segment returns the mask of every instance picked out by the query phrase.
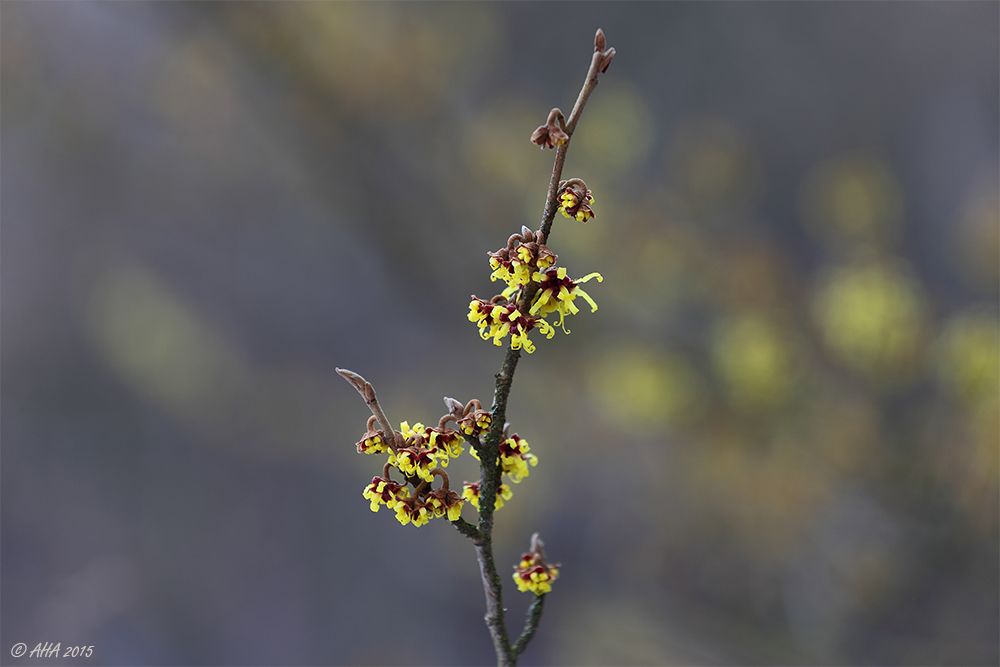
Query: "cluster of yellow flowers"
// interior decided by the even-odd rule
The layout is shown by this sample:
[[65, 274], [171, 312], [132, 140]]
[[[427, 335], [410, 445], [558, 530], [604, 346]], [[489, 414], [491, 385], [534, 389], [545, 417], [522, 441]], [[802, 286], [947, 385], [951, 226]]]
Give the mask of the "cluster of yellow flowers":
[[[597, 310], [597, 304], [579, 285], [595, 278], [602, 283], [603, 277], [598, 273], [591, 273], [578, 280], [569, 279], [565, 268], [555, 266], [557, 257], [547, 246], [538, 242], [534, 232], [523, 228], [522, 233], [511, 236], [506, 247], [490, 254], [491, 280], [506, 282], [505, 289], [489, 301], [473, 296], [469, 306], [468, 320], [477, 324], [482, 338], [498, 345], [509, 335], [512, 349], [523, 349], [530, 354], [536, 349], [527, 334], [536, 328], [549, 339], [555, 334], [555, 328], [543, 318], [552, 313], [559, 313], [558, 326], [568, 333], [564, 325], [565, 317], [580, 311], [573, 301], [580, 296], [591, 306], [592, 312]], [[560, 209], [564, 214], [584, 220], [594, 215], [586, 202], [592, 201], [589, 190], [582, 194], [567, 186]], [[524, 304], [525, 297], [531, 294], [531, 305]]]
[[[523, 554], [519, 564], [515, 567], [514, 580], [521, 592], [531, 591], [537, 595], [541, 595], [551, 591], [551, 584], [559, 575], [558, 565], [550, 565], [546, 560], [540, 546], [536, 546], [531, 552]], [[540, 544], [540, 540], [532, 540]]]
[[[393, 435], [394, 446], [389, 446], [384, 431], [374, 429], [376, 419], [373, 415], [369, 418], [367, 431], [356, 445], [358, 453], [373, 454], [389, 451], [389, 456], [381, 477], [375, 477], [362, 493], [370, 502], [371, 511], [377, 512], [383, 504], [396, 512], [396, 518], [404, 525], [412, 522], [416, 526], [424, 525], [432, 518], [446, 516], [450, 522], [458, 519], [464, 502], [457, 493], [449, 489], [447, 475], [443, 469], [448, 466], [450, 459], [459, 456], [463, 450], [463, 439], [458, 431], [444, 426], [444, 420], [436, 427], [427, 427], [420, 423], [411, 426], [404, 421]], [[399, 484], [389, 477], [389, 467], [395, 467], [407, 480]], [[442, 477], [442, 486], [434, 491], [430, 485], [435, 475]], [[412, 494], [408, 483], [415, 484]]]
[[[462, 494], [450, 490], [446, 468], [452, 459], [463, 453], [465, 441], [473, 445], [472, 454], [479, 459], [475, 446], [492, 425], [492, 412], [483, 409], [479, 401], [474, 400], [464, 407], [456, 401], [449, 404], [453, 411], [442, 417], [437, 427], [428, 427], [421, 423], [402, 422], [390, 442], [382, 430], [375, 430], [376, 418], [370, 416], [367, 430], [357, 445], [357, 452], [367, 454], [390, 453], [381, 477], [376, 475], [362, 493], [375, 513], [383, 506], [394, 511], [400, 524], [426, 525], [432, 518], [446, 517], [450, 522], [458, 520], [466, 500], [478, 509], [480, 500], [480, 483], [465, 482]], [[529, 466], [537, 466], [537, 458], [530, 450], [528, 442], [515, 433], [501, 443], [497, 459], [501, 472], [516, 484], [529, 474]], [[499, 509], [513, 495], [510, 486], [501, 483], [497, 492], [495, 509]], [[398, 470], [406, 479], [402, 482], [395, 482], [389, 476], [390, 467]], [[442, 478], [441, 487], [432, 490], [431, 485], [435, 476]], [[447, 428], [444, 424], [453, 420], [458, 429]]]

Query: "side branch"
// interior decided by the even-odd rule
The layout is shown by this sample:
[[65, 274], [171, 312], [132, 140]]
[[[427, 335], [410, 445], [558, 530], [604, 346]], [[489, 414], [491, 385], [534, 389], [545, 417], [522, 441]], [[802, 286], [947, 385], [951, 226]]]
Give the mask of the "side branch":
[[526, 614], [526, 619], [524, 629], [512, 647], [512, 652], [515, 657], [520, 655], [526, 648], [528, 644], [533, 638], [536, 631], [540, 623], [544, 605], [545, 598], [545, 594], [540, 595], [536, 595], [532, 601]]
[[374, 390], [371, 384], [358, 374], [345, 369], [335, 368], [336, 372], [352, 384], [362, 396], [381, 427], [387, 440], [387, 444], [394, 452], [398, 447], [399, 443], [394, 430], [379, 404]]
[[457, 520], [452, 522], [456, 529], [461, 533], [472, 540], [477, 544], [481, 542], [482, 538], [480, 531], [474, 525], [460, 516]]

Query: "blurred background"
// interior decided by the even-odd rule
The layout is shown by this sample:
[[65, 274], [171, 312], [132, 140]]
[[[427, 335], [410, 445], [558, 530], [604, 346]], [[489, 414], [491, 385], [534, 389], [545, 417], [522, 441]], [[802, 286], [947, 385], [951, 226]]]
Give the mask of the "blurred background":
[[[998, 457], [998, 153], [998, 5], [994, 3], [3, 3], [2, 11], [2, 663], [47, 663], [10, 657], [15, 642], [94, 646], [93, 665], [492, 664], [482, 590], [472, 545], [441, 519], [417, 530], [371, 510], [361, 494], [382, 462], [354, 452], [370, 412], [334, 367], [350, 368], [372, 381], [391, 420], [434, 423], [444, 411], [443, 396], [489, 401], [504, 351], [479, 339], [466, 317], [470, 294], [494, 295], [487, 255], [523, 225], [538, 227], [553, 156], [527, 140], [554, 105], [568, 112], [584, 79], [598, 26], [619, 53], [582, 117], [563, 175], [584, 178], [595, 195], [596, 218], [586, 225], [558, 217], [549, 242], [572, 277], [600, 270], [606, 281], [586, 285], [601, 309], [581, 312], [517, 368], [508, 417], [541, 460], [498, 515], [495, 543], [512, 633], [521, 627], [529, 595], [517, 593], [508, 574], [536, 530], [563, 571], [522, 664], [825, 664], [996, 665], [999, 660]], [[474, 480], [475, 462], [466, 455], [448, 470]]]

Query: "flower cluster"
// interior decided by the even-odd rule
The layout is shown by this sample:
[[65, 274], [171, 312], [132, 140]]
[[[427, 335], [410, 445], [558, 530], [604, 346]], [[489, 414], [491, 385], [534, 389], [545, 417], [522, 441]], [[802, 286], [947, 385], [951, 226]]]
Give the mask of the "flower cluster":
[[551, 591], [551, 584], [559, 575], [559, 564], [551, 565], [547, 562], [543, 549], [544, 545], [536, 533], [532, 536], [531, 549], [528, 553], [523, 554], [519, 563], [515, 568], [513, 578], [521, 592], [530, 591], [540, 596]]
[[447, 476], [441, 468], [433, 469], [431, 479], [436, 475], [441, 476], [443, 482], [441, 487], [432, 491], [428, 480], [422, 478], [411, 493], [407, 483], [397, 483], [387, 476], [391, 464], [387, 462], [382, 477], [375, 477], [363, 492], [363, 497], [369, 500], [371, 511], [376, 512], [384, 505], [391, 510], [395, 510], [397, 519], [403, 526], [411, 522], [416, 526], [424, 525], [434, 518], [446, 516], [450, 522], [458, 519], [464, 502], [459, 494], [450, 490]]
[[[433, 518], [446, 517], [448, 521], [457, 521], [466, 500], [478, 509], [480, 498], [479, 483], [465, 482], [462, 494], [450, 490], [448, 477], [445, 470], [451, 459], [463, 454], [465, 441], [473, 446], [473, 455], [478, 459], [477, 450], [493, 424], [493, 415], [475, 398], [465, 405], [453, 399], [445, 398], [450, 412], [442, 417], [435, 428], [418, 423], [411, 425], [404, 421], [389, 439], [382, 430], [375, 429], [377, 419], [374, 415], [369, 418], [366, 432], [357, 444], [357, 452], [366, 454], [389, 453], [382, 476], [375, 477], [362, 493], [375, 513], [383, 506], [395, 512], [397, 520], [402, 524], [425, 525]], [[504, 439], [496, 462], [515, 484], [528, 474], [528, 465], [537, 465], [537, 457], [529, 452], [528, 444], [516, 434], [507, 438], [505, 425]], [[508, 484], [500, 484], [494, 508], [499, 508], [513, 496]], [[389, 478], [392, 467], [402, 474], [406, 481], [397, 482]], [[433, 477], [441, 478], [440, 488], [432, 489]], [[453, 421], [457, 430], [445, 425]]]
[[385, 442], [385, 435], [383, 431], [374, 429], [374, 425], [377, 420], [374, 415], [369, 418], [367, 425], [367, 430], [360, 441], [356, 444], [358, 453], [370, 454], [383, 452], [387, 450], [387, 446]]
[[[478, 509], [480, 504], [480, 484], [477, 482], [465, 482], [462, 497], [470, 502], [474, 507]], [[498, 489], [494, 505], [494, 509], [500, 509], [504, 504], [504, 500], [510, 500], [512, 496], [512, 491], [507, 484], [501, 484]]]
[[513, 483], [518, 483], [529, 474], [529, 464], [533, 467], [537, 465], [537, 457], [529, 452], [530, 448], [526, 440], [522, 439], [515, 434], [500, 444], [499, 459], [502, 473], [509, 475]]
[[560, 183], [559, 210], [565, 217], [574, 218], [579, 221], [585, 223], [595, 215], [590, 205], [594, 200], [591, 191], [586, 188], [586, 184], [580, 179], [571, 179]]
[[502, 280], [508, 285], [501, 296], [510, 297], [523, 286], [529, 283], [534, 272], [543, 270], [555, 264], [557, 257], [546, 245], [535, 242], [532, 230], [523, 230], [521, 234], [512, 235], [508, 241], [508, 246], [495, 252], [489, 252], [491, 268], [495, 269], [491, 277], [491, 281]]
[[535, 350], [534, 345], [527, 336], [528, 332], [537, 327], [548, 339], [554, 335], [554, 330], [543, 318], [526, 316], [520, 312], [516, 303], [510, 302], [503, 304], [487, 302], [474, 296], [470, 306], [469, 320], [477, 323], [480, 330], [480, 336], [485, 340], [492, 338], [495, 345], [500, 346], [507, 335], [511, 335], [511, 348], [516, 349], [524, 348], [529, 354]]
[[[531, 453], [528, 442], [515, 433], [507, 438], [505, 433], [505, 439], [500, 445], [496, 463], [500, 467], [501, 473], [508, 475], [513, 483], [518, 483], [525, 477], [529, 475], [529, 464], [532, 468], [537, 465], [537, 457]], [[473, 452], [474, 456], [479, 459], [478, 453]]]
[[542, 148], [552, 149], [567, 142], [570, 136], [566, 133], [565, 118], [562, 113], [558, 108], [554, 108], [550, 113], [545, 124], [537, 128], [530, 137], [530, 141]]
[[595, 272], [587, 275], [577, 281], [568, 278], [565, 268], [559, 267], [551, 267], [543, 273], [535, 273], [532, 278], [540, 285], [529, 314], [544, 316], [553, 312], [559, 312], [559, 325], [565, 332], [564, 321], [566, 314], [574, 314], [580, 311], [573, 302], [577, 296], [582, 297], [591, 307], [592, 312], [597, 311], [597, 305], [589, 295], [579, 285], [595, 278], [600, 282], [604, 281], [602, 275]]
[[[507, 246], [495, 252], [490, 252], [491, 280], [504, 282], [506, 287], [489, 301], [473, 296], [469, 308], [468, 320], [477, 324], [481, 337], [499, 346], [509, 334], [511, 349], [523, 349], [530, 354], [536, 349], [527, 334], [537, 328], [546, 338], [552, 338], [556, 329], [544, 318], [552, 312], [559, 312], [559, 326], [568, 334], [564, 326], [565, 315], [580, 312], [573, 302], [577, 296], [582, 296], [595, 311], [596, 303], [579, 285], [594, 278], [601, 282], [604, 278], [598, 273], [592, 273], [579, 280], [568, 279], [565, 268], [556, 266], [557, 256], [542, 242], [539, 235], [524, 227], [520, 233], [512, 235], [508, 240]], [[592, 217], [593, 213], [587, 204], [577, 202], [568, 208], [574, 215]], [[565, 197], [576, 196], [579, 179], [571, 179], [563, 188]], [[584, 183], [581, 197], [592, 199]]]

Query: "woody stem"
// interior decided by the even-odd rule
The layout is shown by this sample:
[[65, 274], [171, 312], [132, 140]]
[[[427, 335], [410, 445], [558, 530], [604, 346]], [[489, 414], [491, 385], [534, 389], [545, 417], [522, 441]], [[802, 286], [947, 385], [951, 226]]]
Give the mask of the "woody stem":
[[[497, 375], [492, 410], [492, 424], [480, 451], [481, 470], [479, 520], [479, 541], [475, 542], [486, 597], [487, 611], [485, 619], [493, 640], [499, 665], [516, 665], [518, 655], [525, 649], [539, 623], [542, 610], [541, 595], [531, 607], [526, 630], [517, 641], [516, 649], [510, 645], [505, 622], [501, 587], [492, 552], [492, 531], [496, 497], [500, 482], [500, 470], [496, 463], [506, 418], [506, 408], [515, 370], [521, 354], [521, 349], [508, 348], [500, 371]], [[557, 148], [537, 241], [541, 244], [546, 244], [557, 208], [559, 186], [569, 144], [577, 122], [590, 95], [596, 86], [601, 58], [593, 57], [587, 77], [566, 125], [567, 140]], [[518, 308], [526, 313], [539, 286], [532, 282], [525, 290]]]

